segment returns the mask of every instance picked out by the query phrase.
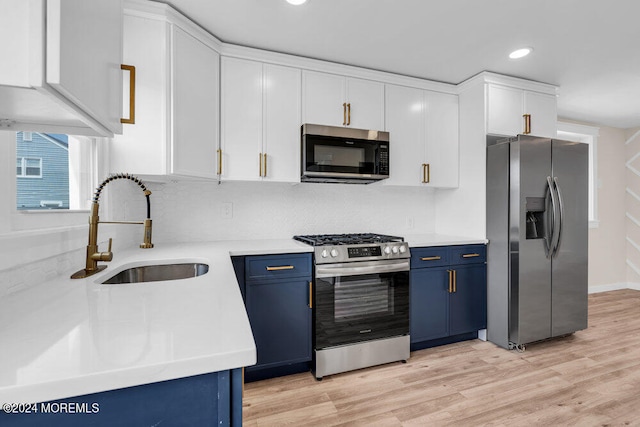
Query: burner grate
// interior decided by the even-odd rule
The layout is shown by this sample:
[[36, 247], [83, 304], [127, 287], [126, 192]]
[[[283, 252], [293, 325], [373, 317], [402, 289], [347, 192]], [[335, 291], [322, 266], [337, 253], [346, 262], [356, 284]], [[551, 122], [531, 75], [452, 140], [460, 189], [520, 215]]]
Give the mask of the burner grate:
[[294, 239], [313, 246], [334, 245], [348, 245], [361, 244], [378, 243], [401, 242], [405, 240], [401, 237], [369, 233], [356, 233], [354, 234], [334, 234], [312, 235], [304, 235], [294, 236]]

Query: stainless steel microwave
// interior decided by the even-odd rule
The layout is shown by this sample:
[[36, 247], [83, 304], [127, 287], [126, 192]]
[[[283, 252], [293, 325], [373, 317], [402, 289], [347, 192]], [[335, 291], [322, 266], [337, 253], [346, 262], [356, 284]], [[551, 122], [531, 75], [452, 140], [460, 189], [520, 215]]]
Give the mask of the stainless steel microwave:
[[303, 124], [301, 128], [301, 182], [347, 183], [366, 184], [385, 179], [389, 177], [389, 132], [338, 127], [309, 124]]

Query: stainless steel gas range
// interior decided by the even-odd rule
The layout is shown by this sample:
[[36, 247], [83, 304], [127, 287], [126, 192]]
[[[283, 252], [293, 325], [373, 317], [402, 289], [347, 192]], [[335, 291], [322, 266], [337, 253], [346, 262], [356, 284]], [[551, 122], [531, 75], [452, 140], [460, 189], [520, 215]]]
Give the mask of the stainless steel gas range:
[[294, 236], [295, 239], [315, 247], [314, 290], [314, 341], [315, 375], [318, 380], [324, 376], [385, 363], [408, 360], [410, 353], [409, 318], [409, 284], [410, 256], [408, 244], [400, 237], [372, 234], [346, 234], [342, 235], [324, 235]]

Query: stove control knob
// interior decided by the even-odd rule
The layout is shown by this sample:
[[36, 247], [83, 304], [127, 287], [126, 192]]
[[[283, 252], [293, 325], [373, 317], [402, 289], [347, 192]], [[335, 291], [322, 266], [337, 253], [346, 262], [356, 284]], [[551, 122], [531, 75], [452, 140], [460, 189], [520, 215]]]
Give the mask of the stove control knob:
[[397, 246], [393, 246], [392, 249], [393, 254], [398, 254], [398, 250], [399, 251]]
[[402, 254], [404, 254], [407, 250], [406, 246], [400, 246], [399, 248], [399, 252]]
[[330, 252], [330, 254], [333, 258], [334, 257], [338, 256], [338, 251], [336, 249], [332, 249]]
[[321, 253], [321, 257], [324, 258], [328, 257], [329, 254], [327, 250], [325, 248]]
[[386, 246], [384, 249], [384, 253], [388, 255], [389, 254], [391, 253], [391, 248], [390, 246]]

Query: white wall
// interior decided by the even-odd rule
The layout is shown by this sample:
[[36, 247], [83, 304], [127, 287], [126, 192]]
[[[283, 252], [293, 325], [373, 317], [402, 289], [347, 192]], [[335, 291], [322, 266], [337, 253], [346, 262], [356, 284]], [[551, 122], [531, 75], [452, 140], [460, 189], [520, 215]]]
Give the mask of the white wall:
[[625, 270], [626, 276], [626, 280], [629, 285], [640, 289], [640, 129], [628, 129], [624, 135], [624, 141], [626, 172], [625, 217], [620, 217], [621, 222], [625, 225], [626, 263]]
[[596, 184], [597, 190], [597, 208], [599, 224], [597, 228], [589, 228], [589, 287], [625, 284], [627, 281], [625, 273], [625, 259], [626, 255], [625, 238], [625, 171], [624, 167], [625, 159], [625, 130], [606, 127], [600, 127], [597, 143], [597, 168], [598, 180]]

